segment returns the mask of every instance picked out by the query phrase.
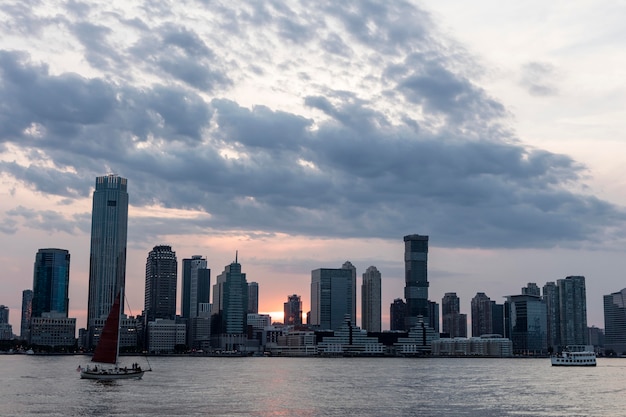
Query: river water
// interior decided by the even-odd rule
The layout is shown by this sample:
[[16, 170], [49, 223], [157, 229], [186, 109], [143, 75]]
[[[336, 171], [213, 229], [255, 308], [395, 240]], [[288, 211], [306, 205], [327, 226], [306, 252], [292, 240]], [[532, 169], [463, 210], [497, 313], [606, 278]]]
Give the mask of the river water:
[[[235, 358], [150, 357], [153, 372], [147, 372], [142, 380], [115, 381], [106, 383], [80, 379], [75, 367], [86, 362], [85, 356], [46, 356], [0, 355], [0, 416], [276, 416], [597, 416], [626, 416], [626, 359], [599, 358], [596, 368], [573, 368], [551, 367], [548, 359], [348, 358]], [[145, 365], [146, 358], [124, 358], [128, 365], [135, 361]]]

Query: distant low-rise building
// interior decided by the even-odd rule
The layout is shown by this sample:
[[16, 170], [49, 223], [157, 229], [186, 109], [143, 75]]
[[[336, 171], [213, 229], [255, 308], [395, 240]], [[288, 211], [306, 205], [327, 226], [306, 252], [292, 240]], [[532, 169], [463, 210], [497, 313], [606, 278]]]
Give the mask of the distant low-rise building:
[[76, 330], [76, 318], [65, 318], [63, 314], [57, 314], [43, 313], [42, 317], [31, 317], [30, 340], [31, 345], [47, 346], [53, 348], [64, 347], [68, 348], [74, 346], [76, 342], [75, 334]]
[[161, 319], [157, 319], [154, 321], [148, 322], [148, 350], [153, 353], [159, 353], [174, 352], [176, 345], [184, 345], [186, 340], [186, 325], [183, 323], [178, 323], [174, 320]]
[[513, 347], [512, 341], [499, 335], [482, 335], [481, 337], [463, 338], [446, 338], [432, 341], [432, 356], [470, 356], [493, 357], [512, 357]]

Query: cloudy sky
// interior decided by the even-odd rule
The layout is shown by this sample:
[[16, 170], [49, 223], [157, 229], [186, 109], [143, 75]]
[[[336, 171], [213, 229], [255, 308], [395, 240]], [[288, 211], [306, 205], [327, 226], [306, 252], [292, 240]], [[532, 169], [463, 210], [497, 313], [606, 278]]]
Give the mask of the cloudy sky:
[[5, 1], [0, 5], [0, 263], [0, 303], [11, 307], [10, 320], [18, 334], [22, 289], [32, 288], [33, 261], [38, 248], [57, 247], [71, 251], [70, 313], [83, 328], [87, 301], [91, 197], [96, 176], [114, 172], [128, 179], [130, 202], [127, 292], [133, 315], [142, 312], [146, 255], [155, 244], [170, 244], [181, 259], [197, 254], [206, 256], [215, 277], [234, 259], [236, 249], [249, 281], [259, 282], [261, 312], [280, 312], [288, 294], [300, 294], [307, 312], [311, 269], [338, 266], [350, 259], [360, 275], [372, 264], [383, 274], [383, 328], [388, 328], [388, 305], [403, 294], [403, 235], [417, 233], [430, 235], [429, 273], [430, 299], [440, 302], [445, 292], [457, 292], [468, 316], [470, 299], [480, 290], [498, 302], [532, 281], [542, 285], [573, 274], [587, 276], [588, 324], [604, 327], [601, 296], [625, 288], [626, 212], [626, 139], [626, 31], [624, 2], [579, 0], [514, 2], [442, 0], [436, 2], [164, 1], [139, 2], [111, 1]]

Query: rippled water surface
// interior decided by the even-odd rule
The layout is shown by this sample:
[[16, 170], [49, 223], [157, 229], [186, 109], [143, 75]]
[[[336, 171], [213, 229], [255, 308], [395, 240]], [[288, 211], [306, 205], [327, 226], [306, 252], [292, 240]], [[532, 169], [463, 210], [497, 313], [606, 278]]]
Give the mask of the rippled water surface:
[[[571, 368], [551, 367], [548, 359], [508, 359], [300, 358], [149, 358], [154, 372], [147, 373], [142, 380], [115, 381], [106, 383], [80, 379], [76, 367], [88, 358], [80, 356], [46, 356], [0, 355], [0, 416], [271, 416], [626, 416], [626, 359], [599, 359], [596, 368]], [[127, 363], [146, 363], [144, 358], [125, 358]]]

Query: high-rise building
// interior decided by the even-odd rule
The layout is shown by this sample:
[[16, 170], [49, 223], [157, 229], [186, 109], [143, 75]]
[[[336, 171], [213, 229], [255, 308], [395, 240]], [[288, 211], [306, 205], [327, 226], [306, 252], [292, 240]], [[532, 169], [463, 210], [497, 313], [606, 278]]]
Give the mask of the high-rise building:
[[289, 325], [298, 326], [302, 325], [302, 304], [300, 295], [293, 294], [293, 295], [288, 296], [288, 300], [284, 304], [284, 325]]
[[471, 312], [472, 334], [473, 337], [478, 337], [489, 334], [493, 334], [492, 311], [492, 306], [490, 298], [483, 292], [478, 292], [475, 297], [471, 301]]
[[27, 289], [23, 290], [22, 297], [21, 323], [20, 326], [20, 339], [25, 340], [29, 340], [29, 331], [32, 314], [33, 290]]
[[361, 290], [362, 294], [361, 303], [361, 311], [362, 328], [370, 332], [381, 332], [381, 274], [375, 266], [370, 266], [362, 276], [363, 280]]
[[190, 259], [183, 259], [182, 276], [181, 316], [184, 318], [193, 318], [201, 316], [201, 311], [208, 309], [205, 305], [210, 303], [210, 290], [211, 286], [210, 281], [211, 270], [207, 268], [207, 260], [200, 255], [195, 255]]
[[505, 307], [505, 315], [507, 331], [506, 337], [512, 340], [514, 354], [543, 354], [547, 353], [547, 322], [546, 307], [545, 303], [540, 296], [528, 294], [507, 296], [507, 301]]
[[241, 272], [241, 266], [236, 257], [235, 261], [225, 267], [225, 269], [217, 278], [213, 293], [213, 308], [215, 320], [211, 323], [211, 330], [213, 334], [242, 334], [246, 333], [248, 304], [248, 284], [246, 280], [246, 274]]
[[621, 355], [626, 353], [626, 287], [620, 291], [603, 296], [605, 330], [604, 337], [604, 342], [605, 352]]
[[8, 307], [4, 305], [0, 305], [0, 324], [8, 324], [9, 322], [9, 309]]
[[586, 299], [585, 276], [569, 276], [564, 279], [557, 280], [557, 285], [559, 292], [560, 337], [561, 347], [572, 345], [588, 345], [588, 339]]
[[259, 287], [257, 282], [250, 282], [248, 285], [248, 309], [247, 313], [252, 314], [258, 314]]
[[529, 295], [540, 296], [540, 289], [536, 283], [528, 283], [527, 286], [522, 288], [522, 295]]
[[309, 324], [323, 330], [339, 330], [345, 322], [346, 316], [354, 323], [353, 316], [355, 309], [353, 304], [355, 289], [353, 285], [353, 270], [349, 268], [332, 269], [330, 268], [322, 268], [311, 271], [311, 308]]
[[447, 333], [450, 338], [461, 337], [467, 337], [467, 315], [460, 313], [460, 298], [453, 292], [447, 292], [442, 299], [442, 315], [443, 333]]
[[507, 333], [505, 329], [505, 317], [504, 304], [498, 304], [494, 301], [491, 301], [492, 319], [492, 330], [493, 334], [496, 334], [504, 337]]
[[69, 303], [68, 293], [69, 289], [70, 255], [67, 250], [49, 248], [47, 249], [41, 249], [37, 252], [34, 265], [33, 286], [32, 317], [42, 317], [42, 314], [48, 312], [61, 314], [64, 317], [68, 317]]
[[543, 287], [543, 292], [542, 299], [546, 305], [547, 325], [547, 338], [548, 350], [552, 352], [558, 352], [561, 345], [560, 338], [560, 309], [559, 292], [558, 288], [554, 282], [547, 282]]
[[417, 317], [422, 315], [424, 323], [430, 323], [428, 301], [428, 289], [429, 285], [427, 271], [428, 243], [429, 237], [413, 234], [404, 236], [405, 248], [404, 256], [405, 264], [405, 289], [404, 293], [407, 306], [407, 311], [405, 319], [405, 329], [407, 330], [418, 323]]
[[128, 207], [127, 179], [111, 174], [96, 178], [95, 189], [93, 196], [90, 254], [89, 287], [87, 325], [92, 328], [92, 319], [106, 318], [117, 294], [125, 284], [127, 241]]
[[352, 310], [350, 313], [351, 324], [352, 323], [356, 326], [356, 306], [357, 302], [356, 298], [357, 278], [356, 280], [357, 274], [356, 268], [350, 261], [346, 261], [342, 266], [342, 269], [346, 269], [351, 271], [352, 283]]
[[177, 267], [177, 262], [176, 253], [172, 250], [171, 246], [164, 245], [160, 245], [155, 247], [149, 253], [146, 262], [145, 289], [145, 309], [144, 313], [146, 322], [150, 322], [159, 319], [174, 320], [176, 316]]
[[403, 299], [397, 297], [390, 306], [390, 330], [395, 331], [405, 330], [406, 305]]

